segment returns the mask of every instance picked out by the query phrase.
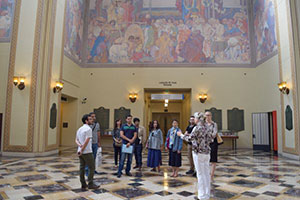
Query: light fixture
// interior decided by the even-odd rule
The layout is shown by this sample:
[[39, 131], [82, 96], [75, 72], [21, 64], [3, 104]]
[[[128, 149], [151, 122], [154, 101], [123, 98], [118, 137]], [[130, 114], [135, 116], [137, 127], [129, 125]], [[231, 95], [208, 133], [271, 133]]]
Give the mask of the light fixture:
[[165, 102], [164, 107], [168, 107], [168, 104], [166, 103]]
[[13, 77], [13, 84], [19, 88], [17, 89], [23, 90], [25, 87], [25, 77], [15, 77], [17, 76]]
[[290, 91], [288, 87], [287, 88], [287, 83], [285, 82], [280, 82], [282, 83], [278, 83], [279, 90], [284, 94], [287, 94], [288, 95]]
[[169, 103], [169, 99], [165, 99], [165, 103], [168, 104]]
[[19, 83], [19, 77], [13, 77], [13, 83], [16, 87]]
[[200, 94], [199, 97], [199, 99], [201, 103], [205, 103], [205, 101], [206, 101], [208, 96], [206, 95], [208, 94]]
[[129, 96], [130, 101], [133, 103], [136, 101], [137, 97], [137, 93], [130, 93]]
[[63, 88], [63, 83], [58, 81], [57, 80], [55, 87], [53, 89], [54, 94], [55, 93], [59, 93]]

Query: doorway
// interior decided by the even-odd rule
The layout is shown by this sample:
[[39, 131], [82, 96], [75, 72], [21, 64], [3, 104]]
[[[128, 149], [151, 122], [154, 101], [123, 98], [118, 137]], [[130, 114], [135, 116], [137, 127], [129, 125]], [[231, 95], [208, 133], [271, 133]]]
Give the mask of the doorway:
[[276, 154], [278, 149], [277, 132], [277, 115], [276, 110], [272, 112], [256, 113], [252, 113], [252, 121], [253, 141], [253, 149], [256, 150], [272, 151]]
[[[172, 125], [172, 121], [175, 119], [176, 120], [180, 123], [180, 117], [180, 113], [152, 113], [152, 118], [153, 120], [157, 120], [163, 133], [163, 134], [164, 141], [167, 135], [168, 130], [170, 129]], [[179, 128], [180, 126], [180, 124], [179, 123]]]
[[77, 111], [78, 107], [78, 100], [77, 98], [69, 97], [71, 96], [62, 95], [61, 102], [61, 124], [60, 129], [61, 127], [60, 136], [60, 141], [59, 143], [60, 147], [68, 147], [75, 146], [75, 141], [77, 126], [78, 119], [77, 115], [78, 115]]
[[[191, 89], [144, 89], [144, 97], [145, 101], [144, 114], [144, 126], [148, 128], [149, 123], [153, 120], [158, 120], [161, 127], [162, 133], [163, 131], [164, 141], [167, 134], [168, 129], [171, 128], [173, 119], [177, 120], [179, 124], [179, 128], [184, 131], [188, 125], [191, 112]], [[183, 147], [184, 151], [186, 149], [186, 145], [184, 143]], [[166, 104], [166, 99], [168, 100]]]

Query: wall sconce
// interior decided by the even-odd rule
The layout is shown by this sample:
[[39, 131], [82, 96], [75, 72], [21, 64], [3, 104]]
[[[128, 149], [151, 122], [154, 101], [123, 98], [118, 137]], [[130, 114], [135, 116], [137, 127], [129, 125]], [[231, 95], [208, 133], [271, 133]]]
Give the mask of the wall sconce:
[[130, 101], [133, 103], [136, 101], [137, 97], [137, 93], [130, 93], [129, 96]]
[[287, 94], [288, 95], [290, 91], [288, 87], [287, 86], [286, 82], [282, 82], [278, 84], [279, 89], [283, 94]]
[[17, 89], [23, 90], [25, 87], [25, 77], [13, 77], [13, 84], [19, 88]]
[[199, 97], [199, 99], [201, 103], [205, 103], [205, 101], [206, 101], [208, 96], [206, 95], [208, 94], [200, 94]]
[[58, 81], [57, 80], [55, 87], [53, 89], [54, 94], [55, 93], [59, 93], [63, 88], [63, 83]]

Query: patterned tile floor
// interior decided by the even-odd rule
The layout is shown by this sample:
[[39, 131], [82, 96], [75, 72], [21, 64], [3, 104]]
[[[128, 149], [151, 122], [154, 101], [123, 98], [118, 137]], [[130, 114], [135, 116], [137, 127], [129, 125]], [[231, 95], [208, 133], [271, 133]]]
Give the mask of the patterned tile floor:
[[[163, 153], [163, 165], [161, 173], [150, 172], [149, 168], [144, 167], [141, 173], [132, 169], [133, 177], [123, 176], [119, 179], [112, 174], [116, 171], [113, 166], [113, 150], [103, 153], [104, 160], [103, 164], [98, 170], [100, 174], [95, 176], [95, 182], [102, 185], [98, 190], [81, 191], [78, 175], [78, 160], [73, 148], [68, 150], [64, 150], [59, 156], [27, 159], [0, 157], [0, 199], [25, 199], [29, 200], [38, 199], [76, 199], [80, 200], [91, 199], [111, 200], [126, 199], [141, 199], [146, 200], [155, 199], [172, 199], [176, 200], [187, 199], [194, 199], [196, 188], [196, 178], [184, 174], [188, 169], [186, 153], [183, 153], [183, 166], [180, 170], [180, 176], [175, 179], [169, 177], [170, 173], [167, 166], [168, 158], [166, 153]], [[227, 150], [220, 150], [219, 155], [219, 161], [216, 173], [215, 182], [213, 183], [211, 199], [300, 199], [300, 162], [279, 157], [266, 152], [246, 150], [231, 151]], [[146, 154], [143, 157], [144, 164], [146, 161]]]

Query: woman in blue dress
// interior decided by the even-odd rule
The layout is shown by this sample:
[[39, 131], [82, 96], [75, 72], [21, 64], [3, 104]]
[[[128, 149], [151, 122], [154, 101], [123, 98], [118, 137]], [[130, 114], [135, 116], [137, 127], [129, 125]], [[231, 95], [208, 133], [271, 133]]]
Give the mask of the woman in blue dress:
[[156, 171], [156, 167], [157, 169], [157, 171], [160, 172], [160, 167], [162, 159], [161, 152], [161, 150], [163, 146], [163, 137], [162, 132], [160, 128], [159, 124], [157, 120], [154, 120], [154, 121], [150, 123], [149, 130], [149, 136], [147, 144], [148, 151], [148, 155], [147, 166], [153, 168], [151, 171]]
[[178, 122], [177, 120], [173, 120], [172, 124], [172, 128], [170, 129], [169, 130], [167, 135], [166, 140], [165, 146], [166, 150], [169, 150], [169, 166], [173, 167], [172, 168], [173, 174], [172, 173], [171, 177], [176, 177], [178, 176], [179, 166], [180, 168], [182, 164], [181, 157], [181, 153], [183, 141], [177, 134], [180, 133], [182, 133], [181, 129], [178, 126]]

